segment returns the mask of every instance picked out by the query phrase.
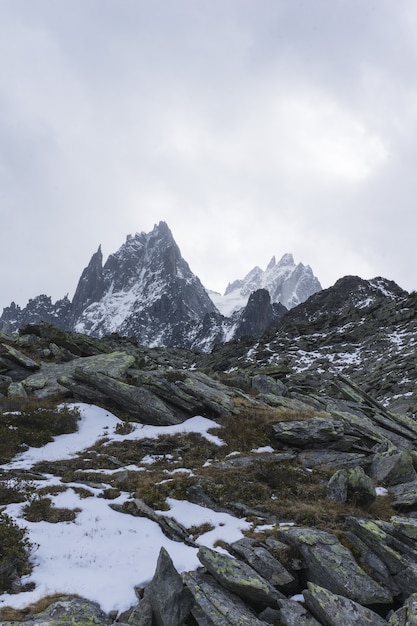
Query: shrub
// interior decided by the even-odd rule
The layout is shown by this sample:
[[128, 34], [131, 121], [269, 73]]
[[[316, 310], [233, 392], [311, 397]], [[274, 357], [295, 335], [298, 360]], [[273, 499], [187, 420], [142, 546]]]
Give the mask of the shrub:
[[27, 529], [21, 528], [4, 512], [0, 512], [0, 593], [13, 591], [13, 584], [22, 576], [30, 573], [31, 569], [29, 561], [29, 557], [32, 546], [27, 537]]
[[23, 511], [25, 519], [32, 522], [46, 521], [52, 523], [56, 523], [66, 521], [72, 521], [75, 519], [78, 509], [72, 510], [64, 508], [58, 508], [53, 506], [50, 498], [39, 498], [39, 497], [32, 500], [29, 504], [24, 507]]
[[78, 409], [69, 407], [65, 405], [58, 407], [52, 407], [48, 404], [42, 405], [38, 400], [38, 406], [22, 405], [21, 411], [11, 413], [7, 412], [3, 413], [0, 428], [0, 462], [4, 463], [9, 461], [17, 454], [29, 446], [40, 447], [51, 441], [54, 436], [76, 432], [79, 415]]

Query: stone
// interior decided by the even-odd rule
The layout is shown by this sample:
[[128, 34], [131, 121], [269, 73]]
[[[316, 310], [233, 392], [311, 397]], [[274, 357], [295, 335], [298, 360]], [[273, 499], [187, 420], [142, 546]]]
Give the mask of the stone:
[[117, 622], [119, 624], [125, 624], [128, 626], [153, 626], [152, 617], [152, 607], [149, 599], [144, 597], [140, 600], [139, 604], [125, 611], [119, 615]]
[[357, 564], [350, 551], [339, 542], [335, 535], [313, 528], [299, 528], [294, 527], [280, 530], [277, 534], [282, 540], [296, 548], [300, 553], [305, 562], [307, 579], [335, 593], [343, 595], [355, 601], [365, 605], [380, 604], [388, 604], [392, 602], [392, 597], [389, 591], [371, 578]]
[[417, 626], [417, 592], [408, 597], [401, 608], [394, 612], [389, 616], [388, 623], [392, 626]]
[[198, 626], [266, 626], [266, 622], [257, 619], [255, 614], [243, 601], [240, 597], [231, 593], [217, 582], [211, 575], [194, 572], [190, 572], [183, 575], [184, 582], [193, 595], [194, 603], [192, 610], [192, 614]]
[[285, 596], [276, 590], [270, 583], [263, 578], [251, 567], [245, 563], [204, 546], [201, 546], [197, 555], [202, 564], [206, 567], [207, 571], [227, 590], [237, 595], [246, 601], [264, 608], [268, 606], [275, 608], [279, 606], [279, 600]]
[[307, 609], [304, 605], [293, 600], [284, 600], [281, 602], [280, 617], [280, 624], [283, 626], [321, 626], [320, 624]]
[[386, 626], [388, 622], [375, 612], [348, 598], [333, 593], [326, 589], [310, 582], [308, 582], [308, 589], [303, 592], [307, 608], [317, 617], [320, 623], [326, 626], [365, 626]]
[[21, 352], [15, 348], [5, 343], [1, 343], [0, 348], [3, 352], [9, 358], [20, 366], [31, 371], [40, 369], [40, 365], [32, 359], [28, 357]]
[[[111, 624], [113, 620], [102, 611], [97, 603], [82, 598], [70, 596], [63, 596], [55, 600], [43, 611], [35, 615], [27, 621], [24, 621], [25, 626], [76, 626], [79, 624], [83, 626], [107, 626]], [[17, 626], [16, 621], [10, 622], [0, 622], [0, 626]]]
[[144, 387], [139, 388], [95, 371], [88, 371], [84, 368], [77, 368], [74, 373], [76, 379], [89, 384], [94, 388], [105, 394], [111, 401], [131, 415], [139, 419], [142, 423], [154, 425], [169, 425], [178, 424], [184, 421], [188, 416], [168, 404], [159, 398], [153, 393]]
[[401, 509], [413, 509], [417, 508], [417, 480], [413, 481], [399, 484], [389, 487], [389, 493], [393, 496], [392, 505], [393, 507]]
[[241, 557], [264, 578], [269, 581], [271, 585], [279, 589], [288, 587], [295, 580], [293, 575], [276, 559], [270, 553], [266, 548], [261, 546], [254, 540], [245, 537], [231, 544], [232, 550]]
[[285, 384], [281, 381], [273, 378], [264, 374], [255, 374], [251, 380], [251, 387], [256, 391], [263, 394], [270, 394], [278, 396], [284, 396], [288, 394], [288, 390]]
[[376, 498], [376, 491], [371, 479], [364, 471], [362, 467], [357, 467], [355, 468], [351, 468], [347, 470], [347, 479], [348, 483], [347, 490], [347, 501], [351, 502], [356, 506], [360, 506], [365, 507], [370, 505]]
[[381, 559], [388, 569], [396, 584], [401, 591], [404, 597], [417, 592], [417, 550], [410, 546], [400, 541], [394, 537], [394, 526], [377, 520], [367, 520], [348, 517], [345, 521], [346, 527], [350, 530], [365, 543]]
[[417, 480], [417, 475], [414, 468], [411, 456], [407, 451], [398, 451], [394, 448], [384, 453], [374, 455], [370, 471], [372, 476], [376, 482], [387, 487], [403, 483], [411, 482]]
[[7, 393], [8, 398], [13, 399], [26, 399], [27, 397], [27, 393], [23, 384], [24, 383], [18, 382], [14, 382], [9, 385]]
[[344, 429], [342, 423], [336, 420], [324, 418], [318, 418], [316, 417], [305, 420], [298, 420], [278, 423], [273, 425], [274, 435], [280, 442], [292, 446], [302, 447], [322, 445], [344, 438]]
[[175, 568], [171, 559], [166, 549], [162, 547], [159, 554], [155, 573], [151, 581], [146, 588], [145, 593], [145, 598], [149, 601], [152, 608], [152, 613], [156, 626], [182, 626], [190, 613], [192, 602], [192, 597], [190, 591], [185, 587], [181, 577]]

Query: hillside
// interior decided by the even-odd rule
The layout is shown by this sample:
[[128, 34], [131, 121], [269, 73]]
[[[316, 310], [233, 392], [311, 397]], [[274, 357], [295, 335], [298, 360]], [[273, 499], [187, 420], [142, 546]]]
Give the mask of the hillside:
[[[317, 294], [301, 309], [297, 307], [283, 318], [277, 330], [250, 347], [248, 339], [222, 346], [209, 354], [180, 349], [149, 348], [116, 336], [97, 339], [44, 324], [28, 326], [17, 335], [2, 336], [0, 344], [2, 421], [0, 438], [2, 531], [18, 535], [15, 525], [27, 527], [29, 545], [23, 546], [14, 568], [6, 551], [1, 566], [0, 624], [11, 626], [24, 618], [28, 624], [94, 623], [99, 624], [284, 624], [335, 625], [346, 624], [408, 624], [415, 618], [417, 585], [414, 514], [417, 509], [417, 476], [414, 468], [417, 425], [410, 413], [392, 411], [348, 377], [333, 369], [294, 367], [303, 337], [315, 337], [327, 327], [330, 346], [335, 345], [338, 324], [346, 324], [343, 313], [361, 318], [379, 299], [379, 328], [397, 332], [402, 323], [411, 333], [413, 297], [384, 282], [345, 279], [334, 292]], [[391, 371], [392, 363], [380, 355], [380, 377]], [[296, 326], [307, 322], [312, 323], [311, 334], [297, 335]], [[282, 340], [297, 342], [283, 361]], [[353, 293], [357, 305], [353, 314], [346, 305], [346, 294]], [[242, 367], [221, 368], [226, 358], [241, 362]], [[368, 372], [355, 365], [356, 378], [365, 382]], [[352, 341], [365, 341], [364, 321]], [[410, 402], [409, 391], [404, 391], [403, 401]], [[273, 345], [281, 346], [271, 360]]]

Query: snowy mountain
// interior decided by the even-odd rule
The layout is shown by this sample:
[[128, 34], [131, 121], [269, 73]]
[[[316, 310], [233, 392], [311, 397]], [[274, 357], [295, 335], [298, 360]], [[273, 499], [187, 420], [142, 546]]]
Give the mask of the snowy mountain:
[[293, 254], [285, 253], [277, 264], [274, 255], [264, 271], [256, 265], [243, 279], [239, 279], [229, 283], [223, 296], [214, 292], [208, 292], [216, 306], [223, 315], [229, 316], [234, 312], [247, 304], [250, 294], [259, 289], [265, 289], [269, 291], [272, 303], [280, 303], [288, 309], [292, 308], [305, 301], [312, 295], [322, 289], [319, 281], [314, 275], [310, 266], [306, 266], [301, 263], [295, 264]]
[[152, 346], [163, 345], [168, 346], [183, 345], [187, 336], [192, 336], [194, 327], [207, 315], [216, 313], [216, 309], [199, 280], [192, 272], [183, 258], [170, 230], [164, 222], [160, 222], [150, 233], [139, 233], [127, 237], [126, 241], [115, 254], [110, 255], [104, 266], [101, 265], [101, 249], [93, 256], [88, 267], [84, 270], [75, 293], [73, 303], [73, 327], [75, 331], [96, 336], [114, 333], [134, 337], [141, 343]]
[[[13, 332], [25, 325], [45, 321], [63, 329], [100, 337], [114, 333], [135, 338], [141, 345], [190, 348], [209, 351], [218, 343], [245, 336], [257, 336], [290, 308], [321, 288], [309, 266], [295, 265], [292, 255], [284, 255], [278, 264], [272, 259], [265, 272], [256, 267], [242, 280], [231, 283], [223, 297], [208, 292], [183, 258], [170, 230], [165, 222], [159, 222], [150, 233], [142, 232], [127, 236], [125, 243], [103, 263], [103, 256], [100, 245], [82, 273], [72, 301], [65, 298], [54, 303], [45, 294], [33, 299], [22, 309], [14, 303], [5, 309], [0, 319], [0, 331]], [[250, 300], [251, 294], [256, 294], [254, 301]]]

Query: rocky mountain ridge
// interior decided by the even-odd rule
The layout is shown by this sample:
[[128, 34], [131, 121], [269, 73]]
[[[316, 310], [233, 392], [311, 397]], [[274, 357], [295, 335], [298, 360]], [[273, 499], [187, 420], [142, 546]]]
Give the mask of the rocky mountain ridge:
[[[26, 324], [44, 322], [52, 323], [62, 329], [85, 333], [98, 337], [113, 333], [133, 337], [141, 343], [150, 346], [183, 347], [209, 351], [216, 343], [240, 337], [246, 334], [258, 334], [287, 310], [283, 300], [291, 306], [321, 288], [309, 266], [295, 265], [291, 255], [285, 255], [277, 265], [273, 259], [264, 273], [257, 267], [244, 279], [230, 286], [230, 292], [224, 299], [238, 295], [239, 305], [225, 315], [220, 312], [206, 290], [184, 260], [167, 224], [161, 221], [150, 233], [139, 233], [129, 236], [117, 252], [110, 255], [104, 265], [101, 246], [93, 255], [88, 265], [83, 271], [72, 301], [65, 298], [54, 303], [45, 294], [33, 299], [22, 309], [13, 303], [3, 311], [0, 321], [0, 328], [11, 333]], [[250, 300], [252, 293], [267, 288], [269, 296], [258, 294], [256, 308]]]
[[[121, 614], [106, 615], [95, 603], [70, 596], [50, 599], [50, 606], [39, 613], [30, 608], [23, 617], [27, 624], [51, 626], [77, 621], [81, 623], [192, 626], [276, 624], [282, 626], [411, 625], [417, 616], [417, 553], [415, 548], [417, 500], [416, 446], [417, 423], [413, 417], [391, 411], [343, 374], [316, 371], [306, 379], [287, 366], [249, 362], [248, 353], [243, 368], [225, 372], [217, 361], [217, 373], [207, 367], [206, 354], [178, 349], [148, 348], [115, 336], [99, 339], [42, 324], [25, 327], [18, 336], [2, 336], [0, 344], [2, 411], [47, 399], [94, 402], [124, 417], [126, 434], [144, 424], [181, 424], [197, 413], [217, 422], [216, 434], [228, 445], [219, 447], [183, 434], [129, 443], [120, 434], [118, 444], [104, 440], [70, 459], [41, 462], [19, 475], [19, 481], [29, 479], [38, 496], [30, 495], [32, 503], [45, 500], [45, 476], [54, 476], [60, 487], [47, 493], [50, 502], [40, 517], [47, 523], [59, 491], [71, 488], [101, 494], [117, 514], [149, 519], [175, 542], [195, 546], [201, 567], [198, 571], [177, 572], [166, 550], [162, 550], [151, 583], [139, 592], [140, 602]], [[212, 548], [204, 545], [205, 529], [190, 529], [160, 508], [174, 498], [184, 499], [208, 510], [224, 511], [252, 520], [254, 530], [240, 540]], [[410, 298], [385, 281], [369, 282], [349, 279], [338, 284], [338, 296], [355, 286], [356, 301], [370, 307], [382, 297], [386, 307], [378, 319], [393, 318], [400, 322], [413, 317]], [[23, 493], [6, 487], [18, 475], [5, 464], [0, 474], [0, 496], [5, 509]], [[11, 626], [22, 621], [18, 614], [6, 619], [0, 611], [0, 625]], [[305, 323], [305, 311], [295, 311], [292, 323]], [[333, 312], [346, 306], [343, 297], [333, 298]], [[381, 363], [381, 375], [391, 369], [387, 359]], [[319, 320], [310, 301], [307, 315]], [[159, 460], [150, 465], [149, 456]]]

